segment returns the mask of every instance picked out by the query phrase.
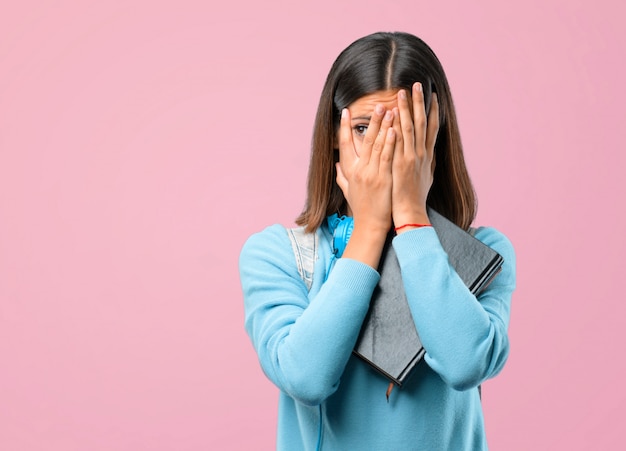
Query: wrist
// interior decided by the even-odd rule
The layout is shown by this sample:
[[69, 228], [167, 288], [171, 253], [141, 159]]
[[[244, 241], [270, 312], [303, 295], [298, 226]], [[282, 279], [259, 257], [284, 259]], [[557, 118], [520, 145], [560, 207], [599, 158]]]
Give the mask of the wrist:
[[395, 208], [392, 212], [394, 227], [398, 227], [407, 224], [423, 224], [430, 225], [430, 220], [428, 216], [426, 207], [419, 207], [412, 205], [406, 208]]
[[400, 215], [396, 215], [393, 219], [393, 224], [394, 228], [398, 228], [404, 226], [408, 224], [416, 224], [426, 226], [431, 225], [431, 222], [429, 218], [426, 213], [413, 213], [415, 214]]
[[397, 235], [399, 235], [407, 231], [425, 227], [431, 227], [433, 226], [429, 223], [407, 223], [395, 227], [394, 230], [395, 231]]
[[353, 233], [358, 231], [358, 233], [368, 237], [373, 240], [377, 241], [382, 238], [383, 242], [387, 235], [392, 228], [393, 224], [392, 225], [391, 215], [387, 218], [377, 218], [370, 215], [353, 215], [354, 225]]
[[377, 228], [371, 228], [359, 227], [356, 223], [353, 231], [342, 257], [357, 260], [368, 265], [373, 268], [377, 269], [389, 229], [386, 230]]

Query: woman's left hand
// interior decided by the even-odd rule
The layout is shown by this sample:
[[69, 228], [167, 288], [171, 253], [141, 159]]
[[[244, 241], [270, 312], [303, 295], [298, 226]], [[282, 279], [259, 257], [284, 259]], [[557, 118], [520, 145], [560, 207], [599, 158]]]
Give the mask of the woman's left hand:
[[[398, 109], [393, 111], [400, 119], [393, 122], [396, 130], [396, 147], [392, 167], [393, 184], [392, 193], [392, 216], [395, 227], [407, 224], [429, 224], [426, 207], [426, 200], [433, 182], [434, 164], [434, 150], [439, 124], [439, 113], [438, 102], [436, 94], [432, 94], [431, 105], [427, 121], [422, 87], [420, 83], [414, 83], [412, 96], [413, 114], [411, 114], [408, 97], [405, 90], [399, 90], [398, 95]], [[410, 226], [401, 230], [409, 230]]]

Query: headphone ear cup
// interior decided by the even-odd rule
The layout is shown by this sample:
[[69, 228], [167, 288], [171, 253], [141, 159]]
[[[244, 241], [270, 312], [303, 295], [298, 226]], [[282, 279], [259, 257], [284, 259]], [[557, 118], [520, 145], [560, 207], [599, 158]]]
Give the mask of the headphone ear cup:
[[343, 216], [338, 222], [333, 232], [333, 246], [336, 257], [339, 258], [341, 257], [344, 251], [351, 236], [354, 226], [354, 222], [352, 217]]

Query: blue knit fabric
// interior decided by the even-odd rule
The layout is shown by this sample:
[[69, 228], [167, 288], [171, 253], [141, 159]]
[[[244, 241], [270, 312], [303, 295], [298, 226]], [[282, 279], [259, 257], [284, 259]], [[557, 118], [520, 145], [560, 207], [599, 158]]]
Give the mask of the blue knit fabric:
[[377, 271], [357, 261], [345, 258], [335, 259], [332, 253], [332, 237], [325, 225], [318, 229], [319, 246], [312, 287], [309, 292], [298, 272], [292, 248], [285, 227], [274, 225], [250, 237], [242, 249], [239, 261], [245, 308], [245, 325], [266, 376], [280, 389], [277, 442], [277, 450], [385, 450], [435, 450], [474, 451], [487, 449], [481, 402], [476, 387], [501, 371], [509, 354], [508, 330], [511, 295], [515, 287], [515, 254], [509, 239], [493, 228], [480, 228], [475, 236], [505, 257], [502, 271], [478, 298], [472, 295], [451, 267], [433, 228], [421, 228], [408, 231], [394, 238], [393, 245], [399, 261], [409, 305], [427, 354], [404, 386], [393, 390], [388, 403], [385, 395], [389, 382], [352, 354], [373, 291], [379, 279]]

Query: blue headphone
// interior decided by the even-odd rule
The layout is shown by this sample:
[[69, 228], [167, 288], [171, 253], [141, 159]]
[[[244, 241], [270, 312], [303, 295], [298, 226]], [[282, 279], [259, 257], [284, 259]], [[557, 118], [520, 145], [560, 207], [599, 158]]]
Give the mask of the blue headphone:
[[330, 231], [333, 236], [333, 252], [337, 259], [341, 257], [351, 236], [354, 226], [354, 218], [343, 215], [340, 217], [336, 213], [327, 217], [327, 221]]

